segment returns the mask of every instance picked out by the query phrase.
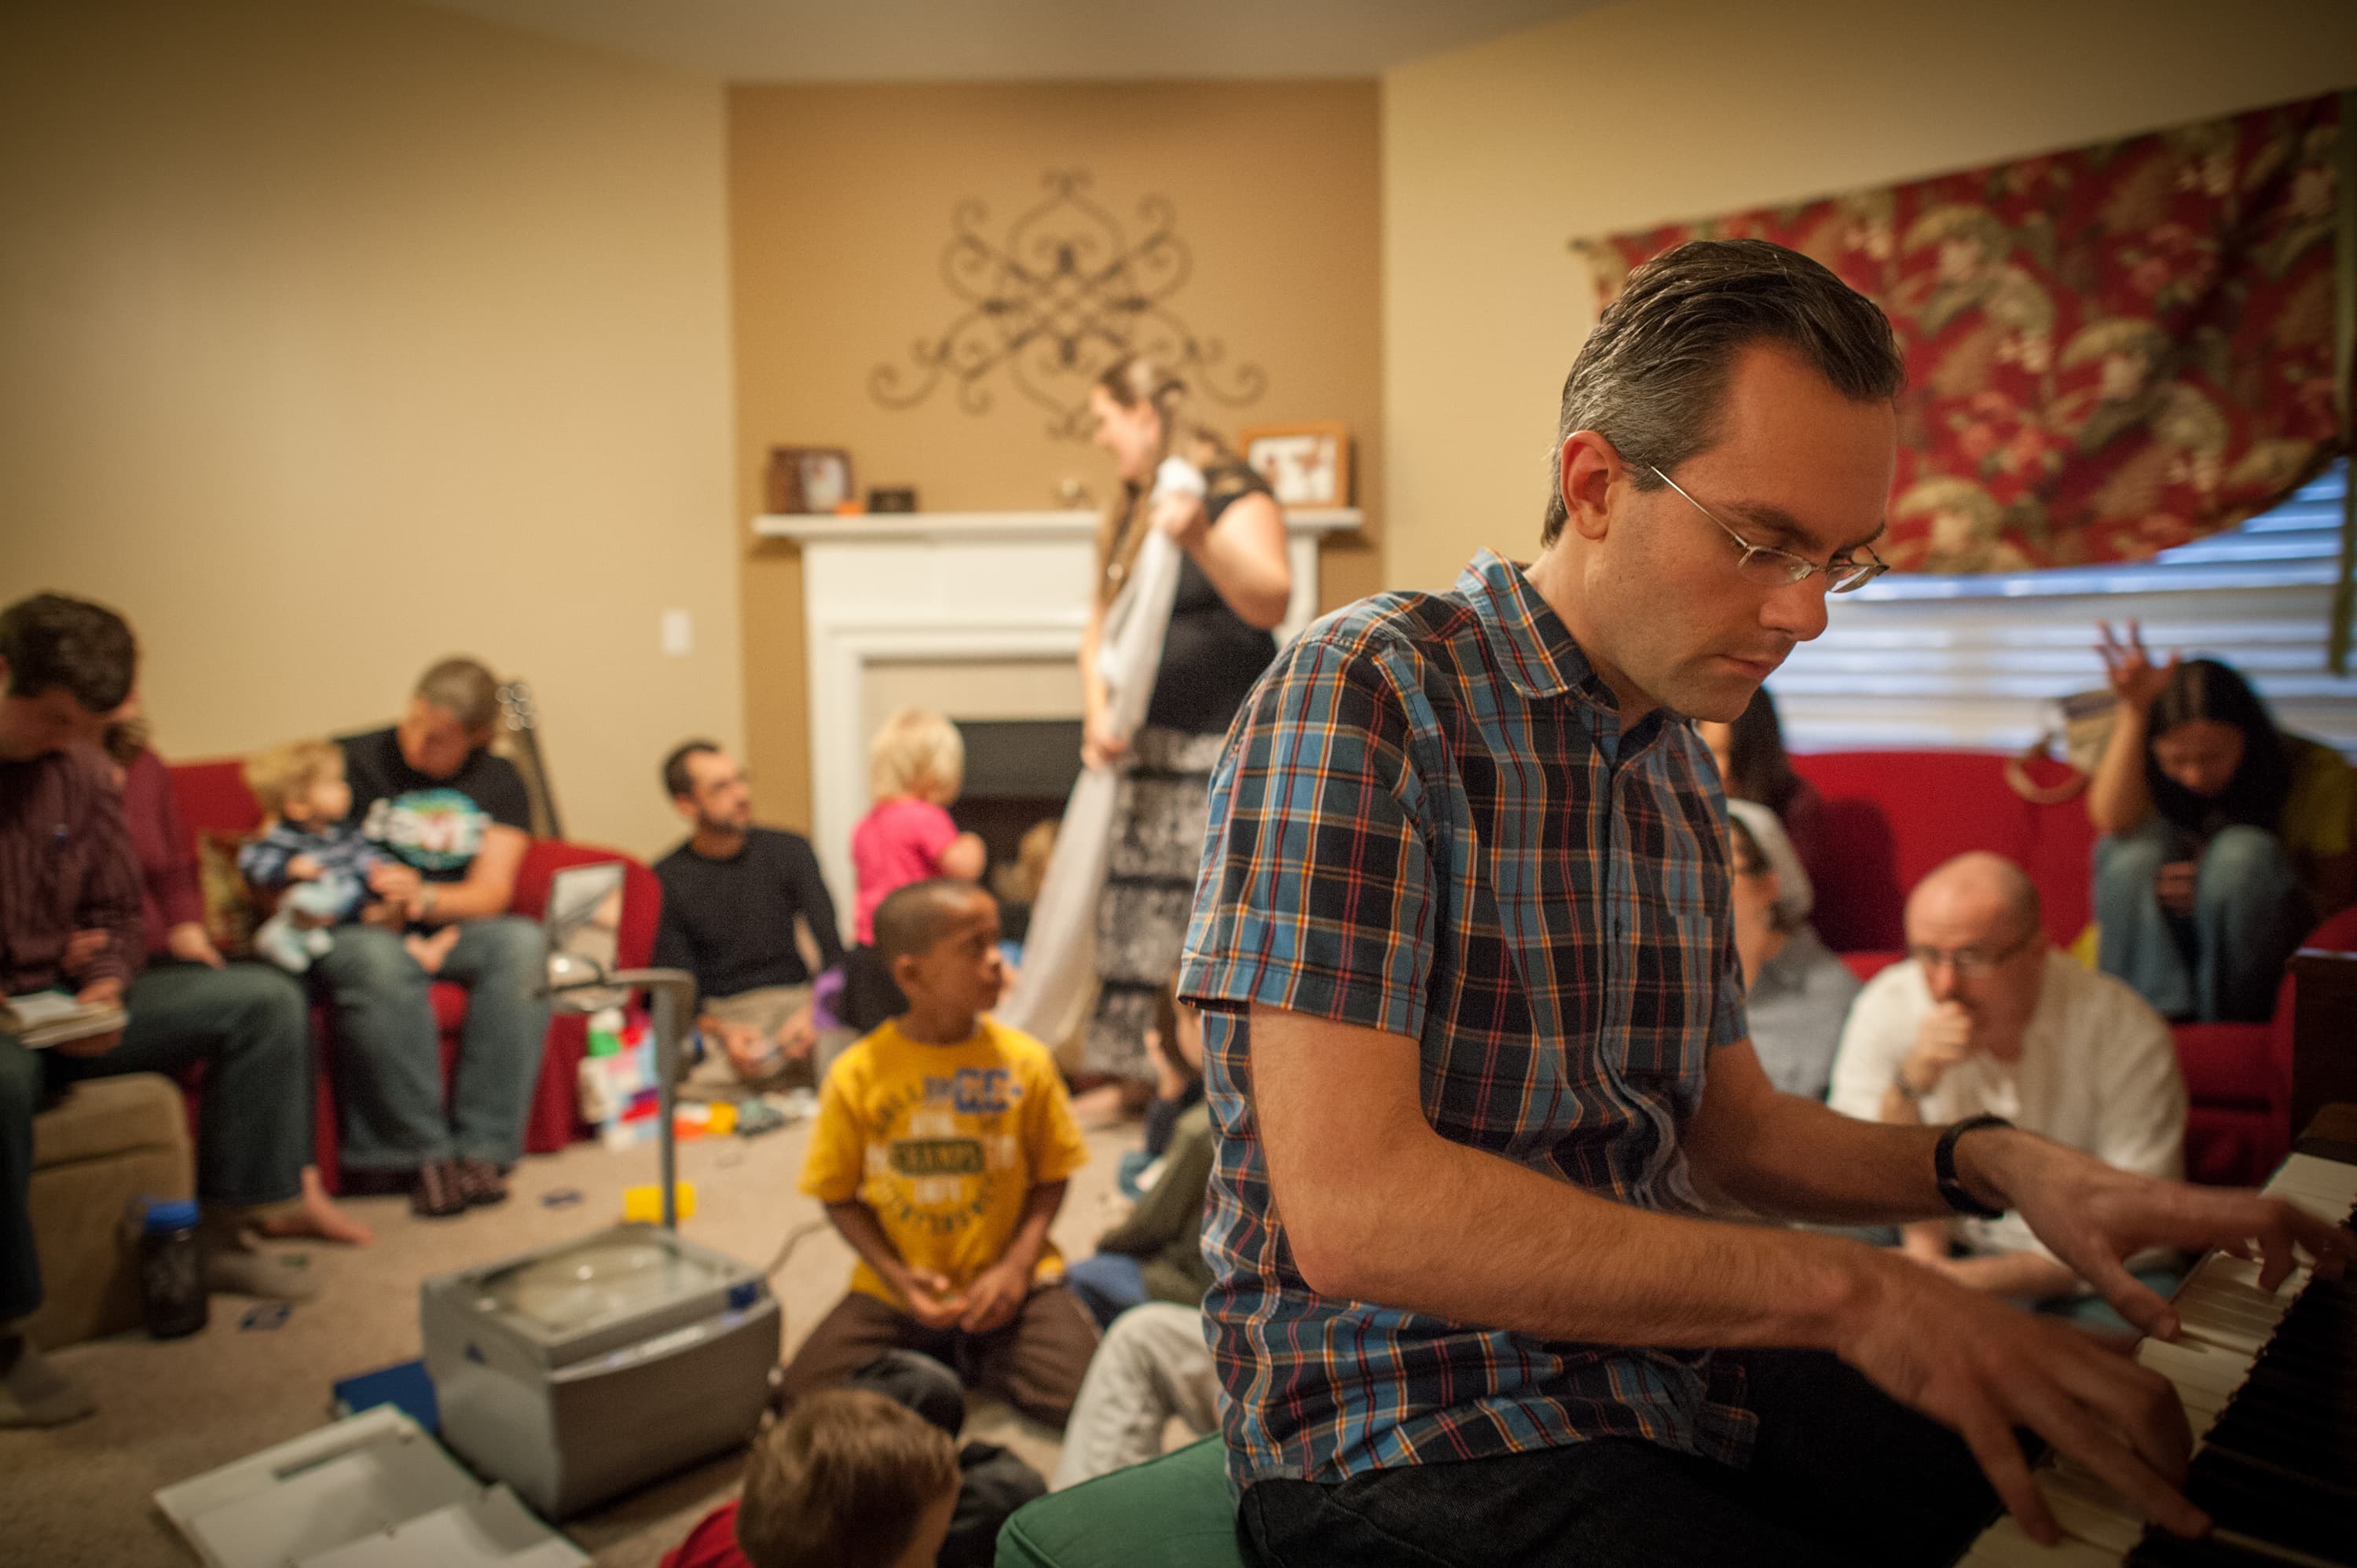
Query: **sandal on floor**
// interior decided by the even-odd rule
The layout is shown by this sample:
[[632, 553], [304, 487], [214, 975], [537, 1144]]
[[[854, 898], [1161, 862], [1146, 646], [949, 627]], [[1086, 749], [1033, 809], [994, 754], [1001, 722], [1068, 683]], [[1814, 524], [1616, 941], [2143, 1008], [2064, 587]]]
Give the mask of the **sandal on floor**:
[[489, 1206], [506, 1201], [509, 1192], [499, 1166], [491, 1162], [468, 1157], [462, 1157], [453, 1162], [457, 1187], [467, 1204], [472, 1206]]
[[459, 1162], [454, 1160], [433, 1161], [419, 1168], [410, 1193], [411, 1207], [414, 1213], [423, 1218], [449, 1218], [465, 1212], [470, 1205], [458, 1175]]

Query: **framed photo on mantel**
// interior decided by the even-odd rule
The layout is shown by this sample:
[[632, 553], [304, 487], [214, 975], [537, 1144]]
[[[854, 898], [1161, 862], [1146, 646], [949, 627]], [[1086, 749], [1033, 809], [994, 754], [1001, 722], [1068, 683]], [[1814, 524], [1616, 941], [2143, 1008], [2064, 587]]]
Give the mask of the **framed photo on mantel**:
[[1351, 504], [1351, 478], [1350, 440], [1346, 425], [1339, 422], [1313, 422], [1291, 424], [1249, 427], [1237, 431], [1237, 444], [1245, 462], [1267, 482], [1280, 506], [1338, 509]]
[[833, 513], [856, 498], [850, 458], [844, 449], [810, 446], [773, 446], [770, 450], [766, 488], [766, 510], [773, 514]]

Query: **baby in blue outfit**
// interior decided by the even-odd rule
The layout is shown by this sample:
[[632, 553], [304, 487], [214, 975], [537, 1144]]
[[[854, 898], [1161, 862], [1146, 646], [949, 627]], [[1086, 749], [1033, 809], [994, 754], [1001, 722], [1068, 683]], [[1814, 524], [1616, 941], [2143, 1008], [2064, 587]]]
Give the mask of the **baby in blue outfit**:
[[[285, 890], [276, 912], [253, 933], [255, 953], [296, 974], [333, 946], [332, 927], [353, 920], [370, 898], [369, 874], [388, 861], [348, 820], [352, 799], [340, 747], [326, 739], [277, 746], [249, 760], [245, 780], [267, 817], [264, 832], [240, 849], [239, 868], [257, 891]], [[414, 933], [404, 940], [413, 956], [429, 973], [436, 972], [459, 934], [455, 925], [428, 935]]]

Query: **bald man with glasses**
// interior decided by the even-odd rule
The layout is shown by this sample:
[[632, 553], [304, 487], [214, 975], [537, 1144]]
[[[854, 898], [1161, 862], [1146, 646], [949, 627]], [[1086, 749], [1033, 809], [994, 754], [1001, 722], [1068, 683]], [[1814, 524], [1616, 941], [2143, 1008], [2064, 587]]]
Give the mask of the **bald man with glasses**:
[[[1988, 1115], [2093, 1155], [2119, 1170], [2173, 1180], [2180, 1177], [2188, 1101], [2168, 1024], [2126, 983], [2086, 969], [2045, 940], [2036, 887], [2015, 864], [1990, 853], [1963, 854], [1933, 870], [1911, 893], [1904, 915], [1909, 958], [1872, 980], [1853, 1005], [1835, 1059], [1830, 1104], [1857, 1119], [1905, 1125], [1956, 1123]], [[1900, 1230], [1907, 1255], [1967, 1286], [2108, 1321], [2078, 1276], [2032, 1234], [2018, 1214], [1916, 1222]], [[2169, 1253], [2147, 1253], [2128, 1261], [2136, 1275], [2166, 1294], [2175, 1280]]]

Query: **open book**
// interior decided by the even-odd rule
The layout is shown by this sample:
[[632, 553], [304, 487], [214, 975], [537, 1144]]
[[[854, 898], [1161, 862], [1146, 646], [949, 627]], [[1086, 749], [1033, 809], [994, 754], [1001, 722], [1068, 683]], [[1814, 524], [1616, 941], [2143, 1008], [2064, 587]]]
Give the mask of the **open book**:
[[52, 990], [9, 997], [0, 1007], [0, 1034], [14, 1036], [24, 1047], [38, 1048], [121, 1030], [128, 1017], [118, 1004], [85, 1005], [65, 992]]

